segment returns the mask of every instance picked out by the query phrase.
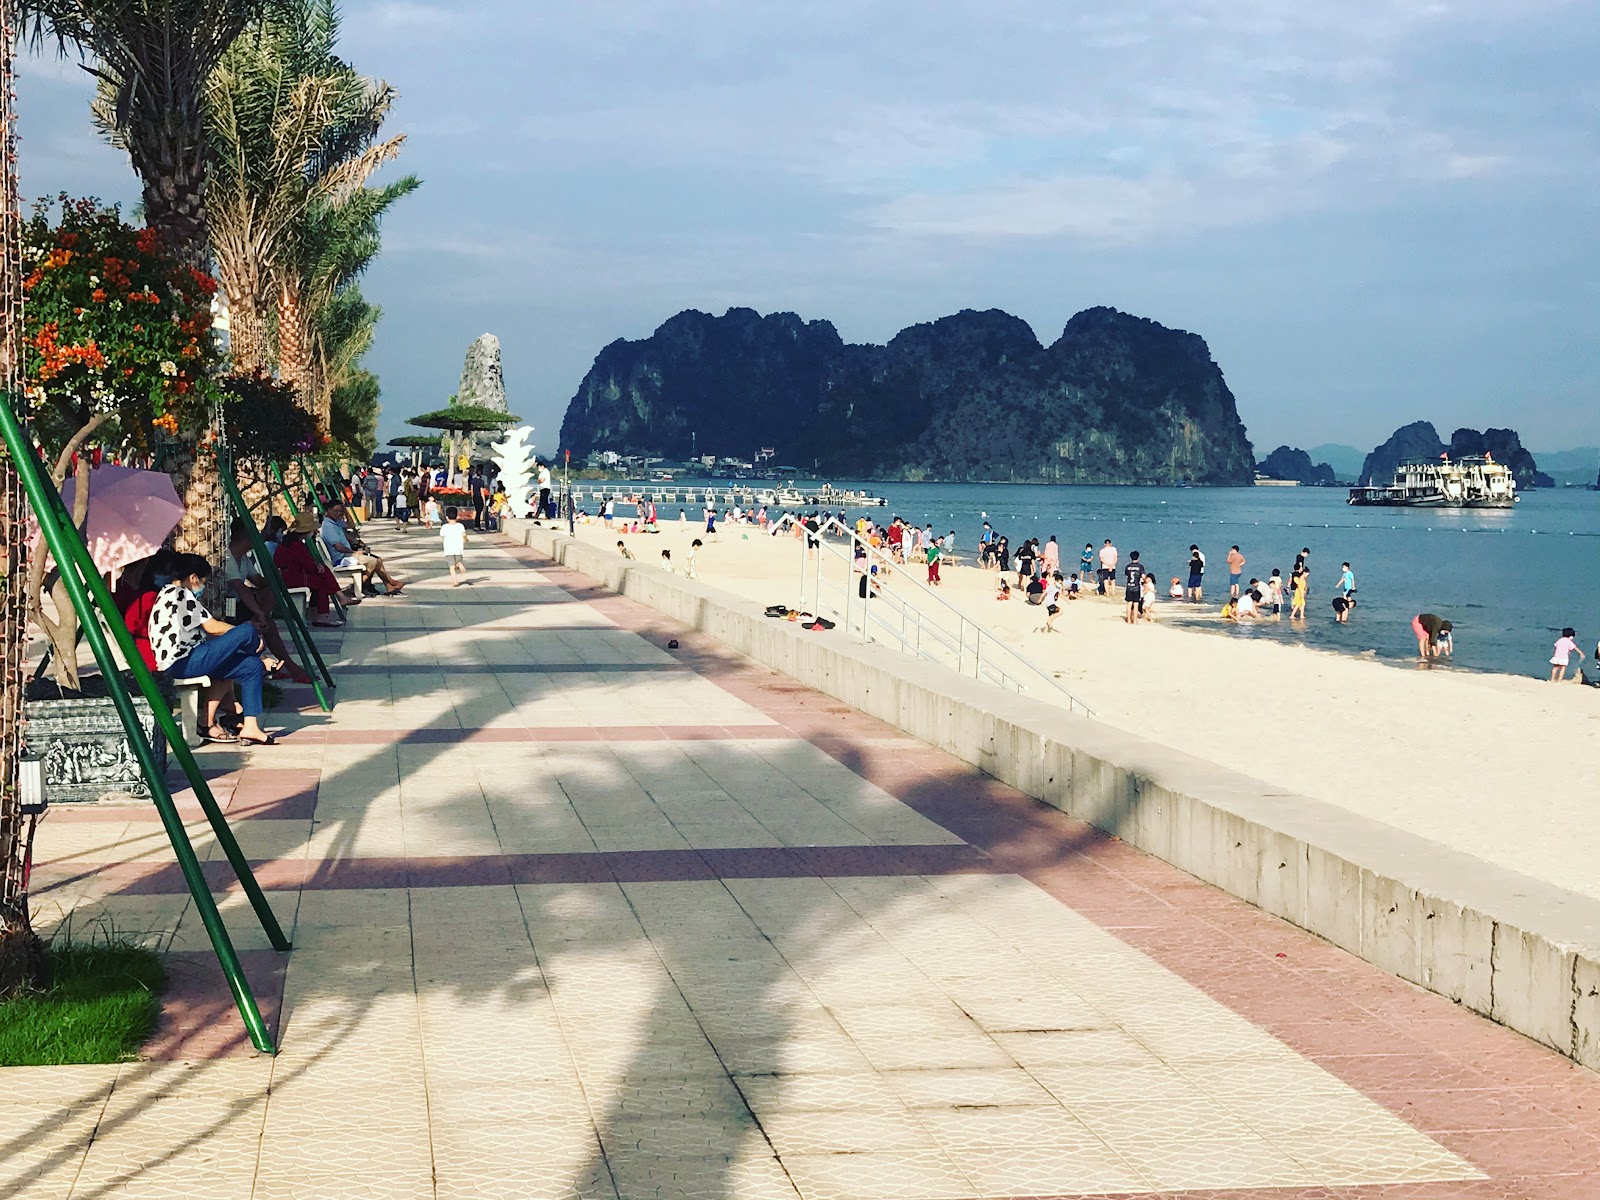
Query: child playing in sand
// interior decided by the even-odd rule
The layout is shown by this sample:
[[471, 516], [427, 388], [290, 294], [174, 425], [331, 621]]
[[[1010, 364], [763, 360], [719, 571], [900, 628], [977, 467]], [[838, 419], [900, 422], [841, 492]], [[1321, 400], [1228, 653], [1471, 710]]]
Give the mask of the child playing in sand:
[[1575, 639], [1575, 631], [1573, 627], [1565, 627], [1562, 631], [1561, 636], [1555, 643], [1553, 655], [1550, 661], [1551, 667], [1550, 682], [1565, 682], [1571, 655], [1575, 653], [1579, 659], [1581, 676], [1581, 666], [1584, 656]]
[[440, 528], [442, 550], [445, 557], [453, 586], [459, 586], [465, 581], [466, 571], [464, 564], [465, 534], [465, 526], [459, 521], [457, 508], [451, 506], [445, 510], [445, 522]]

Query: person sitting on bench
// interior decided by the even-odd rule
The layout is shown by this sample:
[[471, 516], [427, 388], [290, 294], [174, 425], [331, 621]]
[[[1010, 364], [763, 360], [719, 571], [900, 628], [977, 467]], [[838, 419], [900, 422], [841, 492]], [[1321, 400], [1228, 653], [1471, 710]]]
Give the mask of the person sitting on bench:
[[351, 534], [345, 523], [346, 510], [343, 503], [336, 500], [327, 506], [321, 526], [321, 536], [334, 560], [334, 568], [360, 567], [363, 578], [363, 589], [369, 594], [377, 594], [372, 582], [374, 577], [382, 580], [391, 595], [403, 594], [403, 583], [391, 577], [385, 568], [382, 559], [372, 554], [359, 539]]
[[[263, 731], [258, 721], [264, 710], [263, 683], [266, 673], [284, 665], [264, 648], [259, 632], [250, 624], [232, 626], [212, 616], [198, 598], [212, 572], [209, 562], [196, 554], [175, 555], [174, 580], [159, 591], [148, 621], [150, 641], [158, 668], [172, 678], [210, 677], [214, 685], [206, 698], [206, 740], [263, 745], [276, 745], [275, 735]], [[236, 686], [242, 719], [237, 737], [217, 722], [218, 690], [224, 680]]]

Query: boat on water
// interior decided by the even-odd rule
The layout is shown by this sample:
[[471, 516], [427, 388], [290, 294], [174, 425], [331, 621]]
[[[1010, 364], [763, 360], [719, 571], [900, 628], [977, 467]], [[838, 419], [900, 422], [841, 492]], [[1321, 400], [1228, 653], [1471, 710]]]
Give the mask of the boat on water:
[[1358, 506], [1453, 508], [1511, 508], [1517, 503], [1516, 480], [1511, 470], [1488, 455], [1456, 458], [1441, 455], [1438, 460], [1426, 459], [1405, 461], [1397, 466], [1393, 480], [1390, 484], [1358, 486], [1350, 489], [1348, 504]]

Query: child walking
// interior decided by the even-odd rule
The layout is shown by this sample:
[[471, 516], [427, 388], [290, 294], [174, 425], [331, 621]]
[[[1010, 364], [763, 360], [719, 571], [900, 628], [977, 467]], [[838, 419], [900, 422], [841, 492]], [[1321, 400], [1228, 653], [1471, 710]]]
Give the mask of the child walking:
[[445, 509], [445, 522], [440, 528], [442, 550], [448, 566], [453, 588], [465, 582], [466, 570], [464, 563], [465, 539], [465, 527], [458, 518], [458, 509], [452, 506]]

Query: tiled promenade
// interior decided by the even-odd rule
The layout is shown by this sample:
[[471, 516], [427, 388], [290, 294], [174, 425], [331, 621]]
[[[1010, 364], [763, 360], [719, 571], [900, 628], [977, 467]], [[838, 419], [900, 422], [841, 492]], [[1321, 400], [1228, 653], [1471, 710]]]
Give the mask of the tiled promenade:
[[218, 792], [296, 947], [284, 957], [267, 950], [235, 888], [224, 907], [282, 1040], [275, 1060], [249, 1052], [152, 811], [126, 807], [54, 812], [44, 828], [36, 887], [40, 918], [106, 922], [171, 947], [175, 988], [150, 1060], [124, 1066], [0, 1071], [0, 1197], [527, 1199], [568, 1197], [828, 1200], [1120, 1196], [1183, 1200], [1591, 1200], [1600, 1195], [1600, 1078], [1013, 793], [945, 756], [560, 571], [483, 538], [471, 544], [472, 587], [443, 586], [434, 538], [378, 536], [418, 581], [411, 599], [367, 603], [329, 646], [341, 685], [335, 713], [303, 712], [279, 748], [209, 753]]

